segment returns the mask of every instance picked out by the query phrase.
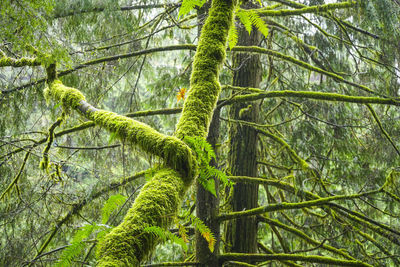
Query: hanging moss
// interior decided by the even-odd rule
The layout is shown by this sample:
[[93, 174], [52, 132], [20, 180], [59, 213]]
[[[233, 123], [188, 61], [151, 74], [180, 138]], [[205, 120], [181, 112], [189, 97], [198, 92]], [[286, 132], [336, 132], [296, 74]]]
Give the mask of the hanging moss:
[[157, 171], [154, 177], [145, 185], [121, 224], [112, 230], [98, 246], [97, 254], [100, 259], [98, 266], [138, 266], [155, 247], [157, 238], [151, 233], [144, 232], [143, 229], [154, 224], [165, 229], [170, 225], [176, 215], [178, 209], [187, 187], [182, 179], [176, 179], [181, 176], [177, 172], [170, 169], [165, 168]]

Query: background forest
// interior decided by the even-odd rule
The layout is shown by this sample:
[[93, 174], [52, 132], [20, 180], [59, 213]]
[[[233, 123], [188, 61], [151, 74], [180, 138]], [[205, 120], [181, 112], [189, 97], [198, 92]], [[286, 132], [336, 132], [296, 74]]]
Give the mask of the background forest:
[[[225, 0], [206, 1], [202, 0], [167, 1], [85, 0], [2, 0], [0, 7], [0, 266], [116, 266], [141, 264], [149, 266], [400, 266], [400, 171], [399, 167], [400, 145], [400, 2], [396, 0], [341, 1], [331, 0], [300, 0], [242, 1], [225, 13], [217, 10], [233, 2]], [[105, 248], [114, 242], [111, 238], [121, 231], [138, 226], [129, 223], [132, 206], [164, 208], [157, 198], [171, 198], [161, 194], [145, 202], [135, 201], [145, 188], [152, 188], [164, 170], [173, 170], [176, 177], [188, 177], [191, 186], [185, 186], [177, 209], [152, 218], [163, 223], [139, 225], [135, 237], [141, 242], [117, 237], [117, 241], [127, 248], [117, 264], [104, 263]], [[180, 155], [178, 149], [160, 153], [140, 133], [150, 131], [147, 126], [134, 122], [138, 132], [133, 138], [122, 133], [126, 126], [105, 124], [94, 114], [98, 109], [111, 111], [144, 123], [165, 140], [163, 145], [190, 147], [194, 162], [195, 175], [170, 159]], [[199, 86], [214, 87], [198, 76], [221, 84], [221, 93], [201, 93], [201, 99], [215, 98], [214, 112], [190, 110], [189, 105], [203, 106], [195, 101]], [[188, 136], [182, 129], [186, 118], [197, 120], [201, 113], [213, 118], [201, 133]], [[77, 88], [86, 100], [79, 104], [56, 96], [56, 89]], [[217, 18], [232, 21], [223, 31], [215, 30]], [[226, 55], [220, 56], [217, 44], [206, 38], [214, 38], [226, 45]], [[219, 69], [213, 77], [198, 70], [215, 67]], [[215, 11], [207, 28], [200, 34], [209, 12]], [[56, 71], [65, 88], [54, 82]]]

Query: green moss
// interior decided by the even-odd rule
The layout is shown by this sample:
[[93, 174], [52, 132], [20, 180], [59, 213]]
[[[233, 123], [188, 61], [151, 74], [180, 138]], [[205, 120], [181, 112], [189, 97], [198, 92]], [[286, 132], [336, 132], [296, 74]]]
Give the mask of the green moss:
[[62, 116], [58, 118], [55, 123], [54, 123], [49, 127], [48, 134], [47, 143], [43, 151], [43, 155], [42, 160], [41, 160], [39, 165], [40, 169], [44, 170], [47, 172], [48, 172], [49, 164], [49, 158], [48, 154], [55, 137], [54, 132], [56, 127], [58, 127], [63, 122], [64, 116]]
[[186, 136], [192, 136], [205, 137], [207, 133], [212, 116], [221, 88], [218, 79], [220, 69], [225, 58], [226, 47], [228, 32], [233, 22], [233, 15], [234, 1], [213, 1], [209, 15], [203, 27], [193, 65], [193, 69], [191, 79], [191, 84], [187, 99], [184, 104], [182, 115], [177, 125], [176, 137], [182, 139]]
[[298, 9], [292, 9], [270, 10], [265, 10], [257, 11], [260, 15], [267, 16], [282, 16], [299, 15], [307, 13], [315, 13], [326, 12], [330, 10], [339, 9], [344, 9], [348, 8], [353, 7], [356, 5], [356, 1], [347, 1], [349, 2], [334, 3], [321, 5], [306, 7]]
[[116, 133], [120, 138], [138, 146], [147, 152], [162, 158], [168, 166], [180, 172], [186, 183], [191, 183], [194, 176], [194, 161], [191, 149], [182, 141], [175, 137], [163, 135], [147, 125], [124, 116], [118, 115], [112, 112], [101, 110], [91, 111], [90, 108], [86, 115], [98, 125], [102, 126], [112, 132]]
[[83, 94], [78, 90], [70, 87], [64, 86], [60, 80], [55, 80], [50, 82], [48, 87], [46, 88], [44, 93], [47, 101], [50, 97], [57, 101], [61, 102], [64, 109], [64, 110], [68, 110], [71, 108], [77, 108], [80, 104], [81, 106], [81, 101], [85, 101], [85, 98]]
[[177, 172], [170, 169], [165, 168], [157, 171], [155, 176], [145, 185], [121, 224], [112, 230], [99, 244], [97, 252], [99, 260], [98, 266], [138, 266], [147, 257], [149, 252], [153, 250], [156, 244], [156, 238], [153, 234], [144, 232], [143, 229], [148, 226], [155, 225], [165, 229], [170, 225], [176, 215], [178, 209], [187, 187]]
[[15, 67], [32, 66], [36, 66], [40, 65], [40, 61], [35, 58], [29, 58], [25, 57], [18, 59], [16, 59], [4, 56], [5, 57], [0, 58], [0, 67], [4, 67], [8, 66]]

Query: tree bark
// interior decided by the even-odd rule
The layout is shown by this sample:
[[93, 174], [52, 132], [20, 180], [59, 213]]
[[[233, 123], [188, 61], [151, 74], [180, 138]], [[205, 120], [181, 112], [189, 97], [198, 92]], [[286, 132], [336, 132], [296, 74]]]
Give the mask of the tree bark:
[[[244, 176], [257, 176], [257, 132], [251, 127], [234, 123], [230, 125], [229, 136], [228, 169], [231, 175]], [[229, 252], [256, 253], [257, 247], [257, 221], [255, 216], [250, 217], [235, 219], [227, 225], [225, 238], [226, 244], [225, 250]], [[262, 75], [260, 59], [258, 55], [252, 55], [244, 53], [234, 53], [234, 66], [235, 70], [233, 80], [233, 85], [235, 86], [259, 88]], [[257, 207], [258, 195], [258, 185], [252, 184], [237, 183], [233, 189], [233, 197], [231, 203], [231, 207], [233, 211], [241, 211]], [[257, 122], [259, 110], [258, 102], [244, 102], [232, 104], [230, 111], [230, 118], [237, 120], [242, 120], [252, 122]], [[249, 34], [244, 27], [238, 29], [239, 41], [239, 45], [247, 46], [258, 45], [261, 39], [260, 33], [255, 29]], [[251, 8], [255, 6], [248, 2], [243, 8]]]
[[[214, 178], [217, 196], [216, 197], [205, 189], [200, 183], [196, 182], [196, 215], [211, 231], [216, 239], [216, 242], [214, 247], [214, 251], [210, 251], [207, 241], [204, 239], [199, 231], [195, 231], [196, 247], [196, 258], [199, 263], [200, 261], [200, 266], [218, 266], [218, 259], [220, 239], [220, 224], [217, 219], [219, 212], [219, 180]], [[216, 154], [217, 154], [216, 147], [219, 137], [220, 122], [219, 118], [220, 114], [220, 109], [216, 109], [214, 112], [207, 138], [207, 142], [211, 144]], [[208, 13], [210, 6], [210, 2], [207, 2], [203, 7], [198, 10], [199, 36], [205, 19]], [[213, 158], [209, 165], [217, 167], [217, 163]]]

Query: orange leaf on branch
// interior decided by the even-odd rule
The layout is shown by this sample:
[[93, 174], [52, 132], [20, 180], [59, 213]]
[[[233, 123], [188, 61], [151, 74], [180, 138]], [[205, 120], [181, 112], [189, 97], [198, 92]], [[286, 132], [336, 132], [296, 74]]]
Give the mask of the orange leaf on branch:
[[177, 101], [178, 103], [181, 99], [184, 100], [185, 98], [186, 88], [182, 88], [178, 91], [177, 96]]

